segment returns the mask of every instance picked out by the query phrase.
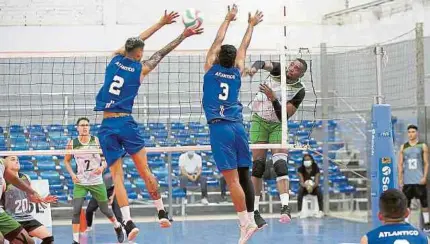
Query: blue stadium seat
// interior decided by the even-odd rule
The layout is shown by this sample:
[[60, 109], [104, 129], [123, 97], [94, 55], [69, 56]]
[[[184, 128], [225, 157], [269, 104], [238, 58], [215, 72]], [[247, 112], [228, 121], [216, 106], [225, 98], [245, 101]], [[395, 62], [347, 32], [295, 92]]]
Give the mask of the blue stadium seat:
[[56, 166], [55, 161], [54, 163], [51, 159], [51, 161], [39, 161], [37, 162], [37, 166], [40, 172], [41, 171], [54, 171], [56, 170]]
[[25, 155], [23, 156], [18, 156], [18, 158], [20, 161], [23, 160], [31, 161], [32, 160], [32, 156], [29, 156]]
[[162, 157], [162, 154], [158, 152], [148, 152], [147, 155], [148, 160], [152, 160], [159, 159]]
[[23, 136], [18, 136], [20, 137], [11, 137], [10, 139], [10, 143], [13, 144], [27, 144], [27, 138]]
[[34, 156], [32, 159], [32, 160], [41, 161], [49, 161], [53, 159], [53, 157], [49, 155], [37, 155], [38, 156]]
[[181, 131], [177, 133], [175, 133], [173, 134], [176, 139], [185, 139], [190, 138], [190, 133], [186, 131]]
[[3, 134], [4, 132], [3, 126], [2, 128], [0, 125], [0, 134]]
[[51, 193], [54, 192], [63, 191], [64, 189], [63, 185], [61, 184], [50, 184], [49, 187]]
[[310, 133], [310, 131], [302, 130], [298, 131], [295, 133], [295, 136], [302, 137], [308, 137]]
[[156, 145], [156, 143], [154, 141], [150, 140], [146, 141], [145, 142], [145, 146], [148, 147], [155, 147]]
[[57, 124], [53, 124], [46, 126], [46, 128], [49, 133], [54, 132], [64, 132], [64, 128], [65, 129], [63, 125]]
[[48, 133], [50, 139], [53, 140], [64, 139], [62, 138], [66, 139], [68, 138], [65, 132], [63, 131], [52, 131]]
[[94, 135], [96, 131], [97, 133], [99, 129], [101, 125], [102, 124], [92, 124], [90, 127], [90, 131], [94, 132], [93, 133]]
[[164, 129], [166, 128], [165, 124], [161, 123], [150, 123], [148, 124], [148, 128], [150, 128], [152, 130], [157, 129], [155, 130], [160, 129], [166, 130]]
[[20, 125], [11, 125], [9, 128], [9, 133], [12, 134], [16, 134], [20, 133], [20, 134], [24, 133], [24, 128]]
[[[65, 166], [64, 161], [61, 161], [59, 164], [60, 168], [63, 170], [64, 174], [68, 174], [67, 171], [66, 167]], [[77, 166], [74, 160], [72, 160], [71, 163], [70, 163], [73, 170], [74, 171], [76, 172], [77, 168]]]
[[149, 160], [148, 163], [149, 167], [152, 168], [164, 167], [165, 165], [165, 161], [161, 159], [157, 159], [159, 160]]
[[134, 181], [135, 186], [136, 184], [137, 189], [141, 190], [139, 191], [144, 191], [146, 189], [146, 185], [144, 181], [142, 179], [138, 178], [138, 179]]
[[20, 162], [20, 169], [26, 171], [32, 171], [34, 170], [34, 166], [32, 162], [31, 161], [23, 160], [18, 161]]
[[356, 188], [354, 186], [350, 185], [341, 185], [343, 186], [339, 187], [339, 192], [344, 193], [352, 193], [356, 192]]
[[175, 188], [173, 189], [172, 190], [172, 197], [175, 198], [185, 198], [186, 196], [186, 194], [183, 189], [179, 188]]
[[203, 138], [205, 139], [201, 138], [203, 139], [197, 139], [196, 142], [197, 145], [210, 145], [210, 141], [209, 138]]
[[32, 125], [31, 125], [27, 127], [27, 129], [29, 133], [36, 132], [42, 132], [42, 134], [45, 130], [42, 125], [36, 124]]
[[174, 146], [175, 144], [174, 142], [168, 139], [164, 140], [162, 139], [158, 141], [158, 145], [161, 147], [167, 147]]
[[125, 179], [124, 181], [124, 185], [126, 190], [128, 193], [133, 192], [134, 192], [133, 186], [131, 182], [129, 180]]
[[154, 131], [150, 134], [152, 134], [156, 140], [165, 139], [168, 137], [168, 132], [166, 131]]
[[171, 125], [171, 129], [174, 130], [181, 130], [185, 129], [185, 125], [183, 123], [177, 122], [176, 123], [172, 123]]
[[212, 187], [216, 187], [219, 186], [219, 181], [217, 179], [213, 178], [208, 178], [207, 181], [208, 186]]
[[194, 136], [196, 138], [201, 139], [205, 139], [209, 138], [209, 133], [205, 132], [197, 132], [199, 133], [195, 133]]
[[40, 141], [38, 142], [31, 142], [30, 147], [34, 150], [49, 150], [50, 148], [50, 144], [48, 142], [44, 141]]
[[140, 176], [138, 172], [134, 167], [133, 169], [131, 169], [127, 171], [128, 173], [129, 174], [130, 174], [132, 178], [139, 178]]
[[54, 184], [61, 183], [61, 181], [60, 174], [58, 172], [54, 171], [42, 171], [44, 172], [40, 172], [40, 177], [43, 179], [47, 179], [49, 182], [49, 184]]
[[60, 193], [56, 194], [57, 197], [59, 202], [65, 203], [68, 202], [68, 196], [66, 194], [62, 193]]
[[127, 196], [128, 194], [128, 199], [130, 199], [134, 200], [138, 199], [138, 196], [136, 192], [128, 192]]
[[203, 166], [202, 171], [202, 173], [200, 173], [204, 176], [213, 176], [213, 170], [209, 168], [204, 168]]
[[142, 191], [141, 194], [144, 199], [150, 199], [150, 196], [148, 192], [146, 191]]
[[179, 139], [177, 140], [177, 144], [184, 146], [196, 145], [195, 144], [194, 139], [192, 138], [185, 138], [183, 139]]
[[134, 169], [135, 167], [133, 160], [129, 157], [124, 157], [123, 160], [123, 165], [125, 165], [127, 169]]
[[152, 172], [158, 179], [162, 179], [166, 177], [167, 177], [168, 173], [167, 169], [154, 169], [153, 171], [152, 169]]
[[[166, 187], [167, 189], [168, 185], [168, 178], [166, 177], [162, 178], [159, 178], [159, 181], [158, 179], [160, 187]], [[173, 178], [172, 181], [172, 187], [177, 187], [179, 185], [179, 181], [178, 180]]]
[[[32, 180], [37, 180], [38, 178], [38, 176], [36, 172], [32, 171], [19, 171], [24, 174], [25, 174]], [[21, 166], [21, 170], [25, 170], [22, 168]], [[31, 170], [35, 170], [33, 169], [35, 168], [31, 169]]]
[[76, 131], [76, 125], [74, 124], [70, 124], [66, 126], [68, 127], [66, 128], [69, 133], [72, 131]]
[[25, 151], [29, 150], [29, 148], [28, 144], [24, 143], [26, 144], [22, 143], [17, 143], [19, 144], [11, 144], [11, 150], [14, 151]]
[[297, 121], [288, 121], [288, 128], [291, 129], [298, 129], [300, 127], [300, 123]]
[[202, 124], [198, 122], [189, 122], [188, 125], [189, 128], [193, 130], [205, 129], [203, 128], [206, 127]]
[[69, 141], [69, 138], [63, 138], [59, 139], [51, 139], [51, 146], [56, 149], [64, 149], [66, 148]]

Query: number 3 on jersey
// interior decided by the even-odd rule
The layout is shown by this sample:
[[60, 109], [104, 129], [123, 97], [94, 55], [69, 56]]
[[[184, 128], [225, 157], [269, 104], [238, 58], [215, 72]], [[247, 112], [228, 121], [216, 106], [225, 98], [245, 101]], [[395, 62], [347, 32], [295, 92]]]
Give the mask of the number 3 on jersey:
[[113, 78], [113, 81], [110, 86], [109, 92], [112, 94], [117, 95], [119, 96], [121, 91], [120, 89], [121, 89], [124, 83], [124, 79], [121, 77], [117, 75], [116, 74]]
[[229, 89], [229, 87], [227, 83], [222, 83], [224, 82], [220, 83], [220, 87], [222, 88], [222, 92], [223, 93], [219, 94], [219, 99], [224, 101], [228, 99]]

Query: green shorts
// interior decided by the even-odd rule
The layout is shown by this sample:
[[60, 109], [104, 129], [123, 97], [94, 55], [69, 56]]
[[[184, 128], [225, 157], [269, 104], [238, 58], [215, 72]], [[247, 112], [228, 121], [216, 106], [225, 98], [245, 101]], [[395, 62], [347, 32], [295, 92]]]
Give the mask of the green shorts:
[[13, 240], [18, 235], [22, 228], [20, 224], [18, 222], [5, 212], [1, 212], [0, 215], [0, 231], [5, 238], [9, 240]]
[[73, 193], [73, 197], [76, 198], [85, 198], [88, 192], [90, 192], [93, 197], [98, 201], [101, 202], [108, 201], [107, 192], [105, 185], [106, 184], [90, 185], [82, 185], [76, 184], [74, 187]]
[[270, 144], [280, 144], [282, 141], [282, 127], [280, 122], [273, 122], [267, 121], [262, 118], [257, 114], [253, 114], [251, 122], [251, 126], [249, 131], [250, 133], [250, 138], [252, 145], [260, 142], [264, 142]]

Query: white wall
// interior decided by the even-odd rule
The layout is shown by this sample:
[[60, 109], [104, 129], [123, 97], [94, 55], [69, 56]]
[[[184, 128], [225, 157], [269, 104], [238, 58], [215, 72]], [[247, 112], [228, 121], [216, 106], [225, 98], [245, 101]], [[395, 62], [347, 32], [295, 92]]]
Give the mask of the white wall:
[[[182, 11], [190, 6], [202, 11], [205, 15], [205, 34], [185, 41], [178, 49], [183, 50], [203, 50], [209, 47], [225, 14], [225, 6], [232, 1], [222, 0], [201, 1], [195, 0], [180, 1], [166, 0], [151, 1], [133, 0], [7, 0], [0, 0], [0, 52], [91, 51], [109, 51], [121, 46], [127, 37], [136, 35], [142, 30], [157, 21], [164, 9], [171, 9]], [[258, 8], [265, 12], [265, 21], [256, 28], [254, 37], [250, 49], [276, 49], [280, 42], [282, 33], [281, 16], [283, 4], [287, 5], [287, 46], [291, 49], [302, 47], [318, 47], [321, 42], [327, 42], [329, 46], [343, 46], [368, 45], [395, 37], [414, 28], [416, 22], [422, 21], [430, 23], [430, 9], [425, 9], [419, 4], [414, 5], [414, 11], [398, 14], [390, 18], [379, 21], [375, 21], [371, 13], [363, 13], [361, 18], [369, 20], [357, 25], [337, 26], [330, 25], [326, 26], [320, 24], [322, 15], [334, 11], [343, 9], [345, 0], [235, 0], [239, 7], [238, 21], [231, 26], [225, 42], [239, 44], [246, 27], [247, 12]], [[166, 27], [147, 41], [147, 49], [152, 50], [158, 49], [167, 43], [182, 31], [182, 23]], [[363, 3], [365, 0], [351, 0], [351, 6]], [[425, 34], [430, 36], [430, 25], [425, 25]], [[404, 38], [414, 38], [412, 34]], [[9, 26], [18, 24], [22, 26]]]

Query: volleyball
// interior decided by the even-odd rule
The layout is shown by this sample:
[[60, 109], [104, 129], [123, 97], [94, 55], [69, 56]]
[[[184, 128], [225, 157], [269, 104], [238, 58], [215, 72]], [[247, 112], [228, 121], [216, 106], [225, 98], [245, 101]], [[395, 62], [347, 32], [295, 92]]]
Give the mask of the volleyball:
[[192, 9], [194, 8], [189, 8], [184, 12], [182, 16], [182, 20], [186, 28], [197, 28], [201, 26], [203, 22], [203, 20], [202, 13], [198, 10]]

